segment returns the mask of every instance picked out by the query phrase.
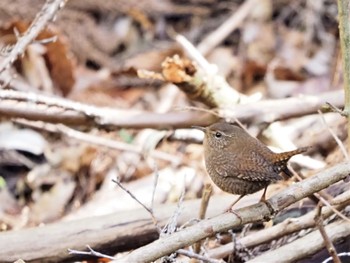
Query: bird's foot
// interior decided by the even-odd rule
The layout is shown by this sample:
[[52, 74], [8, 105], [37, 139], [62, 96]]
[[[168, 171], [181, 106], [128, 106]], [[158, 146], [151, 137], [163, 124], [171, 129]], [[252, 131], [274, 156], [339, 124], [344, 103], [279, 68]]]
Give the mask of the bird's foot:
[[274, 218], [275, 216], [278, 212], [268, 200], [262, 198], [259, 202], [261, 202], [265, 204], [269, 210], [270, 214], [271, 215], [267, 217], [269, 218], [265, 218], [266, 221], [268, 221]]
[[231, 213], [235, 215], [240, 221], [240, 223], [243, 223], [243, 219], [242, 218], [233, 208], [233, 206], [228, 207], [225, 211], [225, 213]]

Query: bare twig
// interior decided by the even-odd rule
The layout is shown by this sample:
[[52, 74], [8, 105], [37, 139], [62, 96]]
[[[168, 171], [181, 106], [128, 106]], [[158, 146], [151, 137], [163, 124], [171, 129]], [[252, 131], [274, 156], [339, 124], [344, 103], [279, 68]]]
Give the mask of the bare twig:
[[[53, 124], [41, 122], [37, 122], [29, 121], [21, 119], [15, 119], [14, 122], [23, 125], [38, 129], [40, 129], [51, 132], [56, 133], [60, 133], [72, 138], [89, 143], [121, 151], [126, 151], [136, 153], [141, 155], [145, 154], [142, 147], [134, 145], [93, 135], [78, 131], [62, 124]], [[177, 157], [157, 150], [149, 151], [149, 156], [159, 159], [165, 160], [175, 164], [178, 164], [182, 161]]]
[[349, 222], [350, 224], [350, 219], [348, 218], [335, 208], [323, 197], [322, 196], [318, 196], [319, 199], [323, 204], [324, 205], [330, 208], [337, 216], [345, 221]]
[[203, 261], [203, 262], [214, 263], [222, 263], [223, 261], [221, 260], [211, 259], [207, 257], [197, 254], [199, 253], [192, 252], [184, 249], [180, 249], [176, 251], [178, 252], [177, 253], [187, 256], [187, 257]]
[[1, 61], [0, 66], [0, 75], [6, 68], [10, 67], [20, 54], [24, 54], [23, 53], [28, 45], [33, 42], [33, 41], [52, 19], [56, 16], [58, 11], [63, 8], [64, 4], [65, 4], [66, 0], [47, 0], [45, 4], [34, 20], [31, 24], [27, 31], [22, 35], [24, 36], [19, 36], [18, 40], [6, 57]]
[[158, 182], [159, 176], [158, 166], [157, 166], [155, 162], [154, 167], [154, 182], [152, 195], [151, 204], [151, 208], [152, 212], [154, 208], [154, 203], [156, 190]]
[[202, 197], [201, 205], [199, 213], [199, 219], [204, 219], [205, 217], [208, 205], [212, 192], [212, 185], [210, 183], [206, 183], [208, 184], [205, 184], [203, 192]]
[[343, 110], [342, 110], [335, 106], [331, 103], [330, 102], [326, 102], [326, 104], [332, 112], [335, 112], [340, 114], [341, 116], [346, 117], [348, 116], [348, 113]]
[[[208, 184], [205, 184], [204, 189], [202, 195], [201, 204], [199, 214], [199, 219], [204, 219], [205, 217], [206, 212], [211, 195], [212, 191], [212, 186], [210, 183], [206, 183]], [[200, 252], [201, 242], [198, 242], [194, 244], [194, 252], [198, 254]]]
[[[180, 196], [178, 201], [177, 206], [173, 214], [169, 219], [167, 223], [163, 228], [160, 233], [160, 238], [163, 238], [170, 235], [175, 232], [176, 232], [178, 223], [178, 218], [181, 212], [181, 208], [183, 201], [185, 193], [185, 184], [182, 192]], [[170, 261], [176, 257], [176, 253], [178, 253], [178, 250], [176, 250], [175, 253], [170, 254], [172, 255], [166, 256], [164, 257], [164, 261]]]
[[315, 221], [317, 227], [325, 243], [327, 249], [330, 255], [332, 256], [333, 260], [334, 263], [341, 263], [341, 262], [338, 256], [335, 248], [332, 242], [326, 232], [323, 224], [322, 211], [322, 207], [319, 203], [316, 208]]
[[[346, 256], [350, 257], [350, 252], [343, 252], [336, 255], [340, 256]], [[321, 262], [323, 263], [327, 263], [332, 261], [333, 260], [332, 257], [330, 257]]]
[[338, 145], [344, 156], [347, 161], [349, 161], [349, 156], [347, 152], [345, 147], [342, 142], [339, 138], [329, 126], [326, 121], [324, 117], [322, 112], [319, 109], [318, 112], [320, 116], [323, 123], [334, 139]]
[[133, 199], [138, 203], [148, 212], [152, 219], [154, 225], [157, 229], [160, 234], [161, 231], [158, 222], [154, 215], [153, 211], [144, 204], [131, 192], [126, 188], [124, 186], [119, 180], [117, 177], [117, 180], [112, 179], [113, 182], [115, 183], [123, 190]]
[[89, 250], [89, 252], [76, 250], [70, 249], [68, 249], [69, 254], [82, 255], [89, 255], [99, 257], [105, 258], [113, 260], [116, 258], [98, 252], [94, 250], [88, 245], [86, 246]]
[[198, 46], [198, 50], [204, 55], [207, 55], [214, 48], [224, 40], [232, 31], [238, 27], [247, 16], [253, 7], [256, 5], [257, 1], [255, 0], [247, 0], [242, 5], [237, 11], [233, 13], [229, 19], [224, 22], [221, 26], [211, 33], [206, 36]]
[[161, 232], [161, 237], [164, 237], [169, 235], [175, 232], [177, 227], [178, 222], [178, 218], [181, 212], [181, 205], [182, 205], [185, 193], [185, 187], [184, 187], [179, 199], [178, 204], [177, 202], [177, 207], [174, 212], [172, 216], [168, 221], [168, 222], [164, 227]]

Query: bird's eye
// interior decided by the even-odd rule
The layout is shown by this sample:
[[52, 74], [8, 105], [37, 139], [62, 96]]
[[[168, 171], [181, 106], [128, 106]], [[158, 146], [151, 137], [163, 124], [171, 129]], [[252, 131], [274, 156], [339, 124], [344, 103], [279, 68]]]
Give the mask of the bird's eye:
[[221, 138], [222, 137], [222, 133], [218, 132], [216, 132], [215, 135], [216, 138]]

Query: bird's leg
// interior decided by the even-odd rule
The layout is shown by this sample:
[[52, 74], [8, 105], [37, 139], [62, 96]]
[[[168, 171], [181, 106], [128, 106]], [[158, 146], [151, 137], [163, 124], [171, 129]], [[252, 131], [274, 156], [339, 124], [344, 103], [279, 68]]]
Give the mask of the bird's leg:
[[232, 209], [235, 204], [246, 195], [242, 195], [238, 197], [225, 211], [226, 212], [233, 212], [233, 209]]
[[242, 223], [243, 221], [240, 215], [233, 210], [233, 206], [246, 195], [242, 195], [238, 197], [225, 211], [226, 212], [232, 213], [236, 215], [240, 220]]
[[264, 191], [261, 197], [259, 202], [264, 202], [265, 204], [266, 200], [266, 197], [267, 185], [264, 189]]
[[276, 214], [276, 212], [272, 205], [269, 203], [270, 202], [266, 200], [266, 197], [267, 185], [264, 189], [263, 196], [262, 194], [260, 201], [258, 202], [262, 202], [266, 204], [269, 210], [272, 215]]

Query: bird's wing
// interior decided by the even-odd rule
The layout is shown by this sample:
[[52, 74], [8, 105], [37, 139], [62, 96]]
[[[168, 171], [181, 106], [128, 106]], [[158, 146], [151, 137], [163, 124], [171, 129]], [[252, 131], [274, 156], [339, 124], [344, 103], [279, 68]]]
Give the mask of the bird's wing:
[[237, 178], [239, 178], [243, 180], [254, 181], [276, 181], [282, 179], [282, 177], [278, 174], [274, 172], [268, 172], [258, 171], [254, 171], [248, 170], [250, 171], [241, 171], [237, 176]]
[[275, 181], [283, 178], [273, 169], [273, 164], [268, 161], [260, 155], [256, 153], [251, 153], [246, 161], [237, 163], [234, 164], [235, 169], [230, 169], [226, 169], [229, 167], [219, 167], [220, 173], [221, 174], [226, 177], [235, 177], [239, 178], [243, 180], [254, 181]]

